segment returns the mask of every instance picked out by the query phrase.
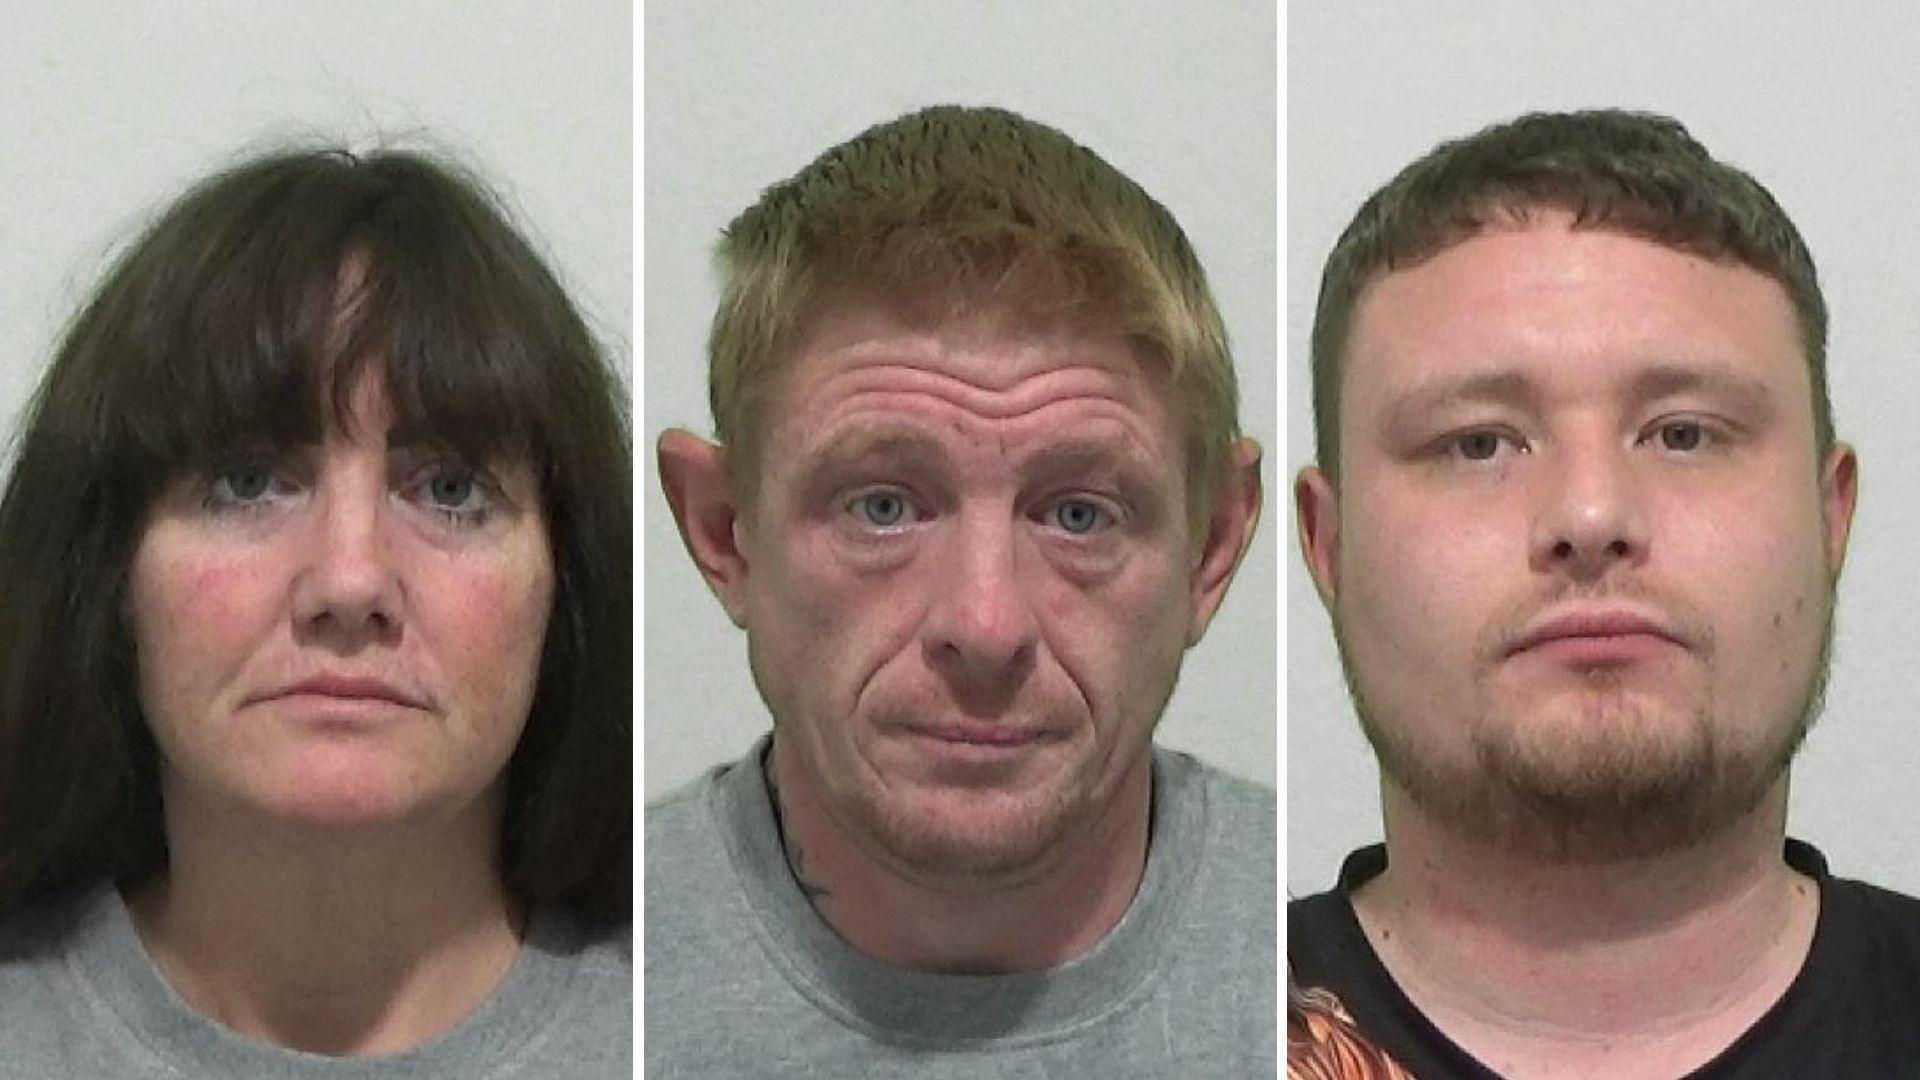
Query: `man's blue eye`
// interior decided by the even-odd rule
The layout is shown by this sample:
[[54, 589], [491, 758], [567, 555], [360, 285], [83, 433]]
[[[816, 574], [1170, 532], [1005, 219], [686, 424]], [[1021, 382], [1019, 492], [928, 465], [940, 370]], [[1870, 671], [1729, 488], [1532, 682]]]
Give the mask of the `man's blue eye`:
[[854, 506], [867, 523], [877, 527], [889, 527], [899, 524], [907, 515], [907, 504], [905, 498], [897, 492], [882, 491], [869, 493], [856, 499]]
[[1081, 535], [1093, 532], [1102, 525], [1104, 512], [1097, 504], [1081, 499], [1068, 499], [1056, 504], [1053, 514], [1056, 524], [1067, 533]]

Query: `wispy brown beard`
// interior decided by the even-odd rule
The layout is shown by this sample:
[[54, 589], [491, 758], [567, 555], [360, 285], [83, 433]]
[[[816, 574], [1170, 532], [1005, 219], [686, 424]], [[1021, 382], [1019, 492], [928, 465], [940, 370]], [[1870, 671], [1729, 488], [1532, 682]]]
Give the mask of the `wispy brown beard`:
[[1334, 633], [1347, 683], [1365, 734], [1384, 772], [1418, 807], [1448, 829], [1519, 856], [1566, 864], [1594, 864], [1657, 856], [1689, 848], [1727, 828], [1754, 810], [1785, 772], [1823, 706], [1831, 656], [1834, 603], [1830, 592], [1818, 656], [1793, 720], [1749, 752], [1730, 745], [1719, 736], [1711, 699], [1687, 717], [1688, 732], [1676, 747], [1594, 746], [1573, 760], [1499, 731], [1482, 730], [1473, 737], [1473, 766], [1462, 770], [1423, 760], [1415, 742], [1400, 737], [1404, 728], [1382, 722], [1363, 694], [1338, 624]]

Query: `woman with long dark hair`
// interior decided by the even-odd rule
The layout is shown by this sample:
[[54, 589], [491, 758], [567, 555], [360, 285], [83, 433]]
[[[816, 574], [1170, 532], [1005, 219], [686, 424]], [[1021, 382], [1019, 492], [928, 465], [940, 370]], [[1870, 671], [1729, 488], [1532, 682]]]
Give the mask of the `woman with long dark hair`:
[[479, 183], [415, 154], [322, 151], [259, 158], [204, 181], [172, 205], [127, 251], [71, 325], [25, 417], [0, 516], [0, 1076], [325, 1075], [355, 1056], [355, 1076], [629, 1076], [631, 933], [631, 460], [621, 384], [553, 276]]

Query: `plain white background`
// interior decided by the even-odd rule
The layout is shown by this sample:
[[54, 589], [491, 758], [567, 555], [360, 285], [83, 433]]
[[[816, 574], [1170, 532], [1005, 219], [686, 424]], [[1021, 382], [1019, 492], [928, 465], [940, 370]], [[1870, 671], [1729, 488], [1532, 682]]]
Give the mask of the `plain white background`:
[[[1823, 848], [1835, 873], [1920, 894], [1920, 829], [1912, 779], [1920, 748], [1912, 647], [1920, 590], [1911, 550], [1920, 514], [1920, 425], [1913, 422], [1920, 395], [1920, 276], [1913, 257], [1920, 238], [1920, 128], [1920, 15], [1903, 6], [1872, 3], [1541, 4], [1535, 0], [1292, 5], [1288, 49], [1287, 470], [1306, 464], [1312, 453], [1307, 343], [1321, 263], [1361, 199], [1434, 144], [1527, 111], [1599, 106], [1644, 108], [1675, 114], [1717, 156], [1749, 170], [1775, 194], [1807, 238], [1831, 309], [1830, 386], [1839, 434], [1859, 449], [1864, 486], [1839, 600], [1835, 658], [1825, 712], [1794, 769], [1790, 832]], [[1327, 621], [1288, 536], [1288, 889], [1294, 896], [1328, 888], [1346, 851], [1380, 837], [1374, 767], [1346, 697]]]
[[[1243, 426], [1267, 448], [1268, 513], [1223, 609], [1202, 644], [1190, 653], [1160, 739], [1264, 784], [1274, 784], [1277, 591], [1275, 473], [1275, 179], [1276, 71], [1274, 10], [1228, 0], [1188, 4], [1067, 2], [934, 4], [880, 0], [813, 5], [650, 3], [645, 18], [644, 453], [667, 426], [683, 426], [707, 436], [705, 338], [718, 293], [710, 255], [721, 228], [771, 184], [788, 177], [824, 150], [874, 124], [930, 103], [1002, 105], [1064, 130], [1136, 180], [1172, 211], [1198, 250], [1229, 329], [1241, 382]], [[649, 460], [642, 495], [645, 582], [645, 790], [650, 800], [709, 766], [738, 756], [771, 723], [748, 675], [744, 635], [726, 620], [685, 554]]]
[[528, 0], [490, 0], [481, 19], [464, 2], [425, 0], [402, 4], [349, 0], [324, 4], [264, 4], [243, 0], [199, 0], [193, 3], [9, 4], [0, 46], [0, 248], [0, 430], [10, 444], [22, 409], [63, 328], [119, 251], [185, 186], [247, 153], [316, 140], [360, 151], [387, 144], [440, 151], [467, 165], [502, 195], [515, 219], [554, 268], [619, 367], [631, 369], [633, 19], [627, 3], [605, 0], [556, 5]]

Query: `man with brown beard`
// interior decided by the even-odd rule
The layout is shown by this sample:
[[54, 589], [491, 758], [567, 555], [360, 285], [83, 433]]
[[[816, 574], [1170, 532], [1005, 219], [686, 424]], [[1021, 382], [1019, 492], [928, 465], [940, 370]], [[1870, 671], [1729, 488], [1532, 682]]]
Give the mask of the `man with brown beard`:
[[1289, 906], [1290, 964], [1304, 989], [1332, 993], [1364, 1036], [1422, 1080], [1484, 1076], [1633, 1078], [1909, 1075], [1920, 1055], [1920, 902], [1830, 875], [1815, 849], [1785, 837], [1789, 762], [1819, 706], [1837, 582], [1856, 500], [1857, 456], [1834, 436], [1825, 378], [1826, 311], [1806, 245], [1769, 193], [1662, 116], [1602, 111], [1528, 116], [1436, 148], [1366, 201], [1327, 261], [1311, 340], [1318, 458], [1294, 486], [1303, 555], [1332, 618], [1357, 711], [1380, 763], [1386, 842], [1351, 855], [1336, 889]]

